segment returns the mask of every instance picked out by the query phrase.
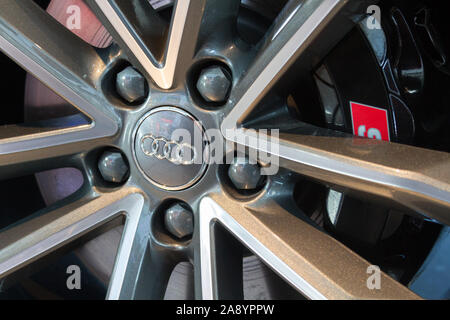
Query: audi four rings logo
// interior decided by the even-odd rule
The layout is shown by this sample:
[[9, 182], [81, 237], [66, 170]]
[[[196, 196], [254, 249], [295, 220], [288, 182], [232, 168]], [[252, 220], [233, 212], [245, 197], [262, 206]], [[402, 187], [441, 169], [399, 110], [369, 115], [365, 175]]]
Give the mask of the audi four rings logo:
[[[151, 134], [149, 134], [142, 137], [141, 142], [141, 149], [143, 153], [150, 157], [154, 157], [160, 160], [164, 160], [165, 159], [175, 164], [180, 165], [190, 165], [194, 164], [197, 154], [195, 148], [191, 145], [187, 143], [182, 143], [167, 139], [163, 137], [156, 137]], [[189, 157], [188, 160], [184, 158]]]

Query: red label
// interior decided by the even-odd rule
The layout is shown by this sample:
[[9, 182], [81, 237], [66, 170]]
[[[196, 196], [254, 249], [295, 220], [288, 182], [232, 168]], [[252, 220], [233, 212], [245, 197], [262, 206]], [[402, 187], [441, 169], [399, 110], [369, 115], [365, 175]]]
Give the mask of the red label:
[[380, 140], [390, 141], [389, 127], [388, 120], [387, 110], [382, 109], [357, 103], [351, 101], [351, 113], [352, 117], [353, 133], [358, 136], [363, 137]]

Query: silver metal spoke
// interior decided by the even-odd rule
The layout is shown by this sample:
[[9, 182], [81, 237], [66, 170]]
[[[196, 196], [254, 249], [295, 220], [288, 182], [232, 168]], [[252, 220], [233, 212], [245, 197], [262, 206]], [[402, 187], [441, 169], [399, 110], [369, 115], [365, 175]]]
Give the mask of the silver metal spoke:
[[[111, 284], [108, 292], [107, 299], [112, 300], [131, 300], [163, 300], [171, 274], [176, 265], [175, 261], [171, 260], [165, 253], [156, 251], [150, 249], [149, 245], [148, 236], [140, 239], [133, 245], [132, 250], [127, 261], [123, 262], [116, 260], [116, 269], [123, 263], [123, 278], [121, 287]], [[115, 280], [114, 273], [112, 279]], [[136, 235], [142, 234], [137, 232]]]
[[[113, 114], [111, 106], [98, 90], [96, 82], [107, 66], [104, 61], [93, 48], [74, 35], [45, 12], [32, 1], [21, 1], [5, 0], [0, 3], [0, 49], [25, 69], [62, 97], [80, 110], [91, 119], [91, 124], [74, 129], [60, 131], [57, 136], [53, 133], [36, 135], [32, 133], [26, 138], [32, 140], [37, 138], [36, 143], [43, 143], [49, 146], [65, 144], [90, 139], [105, 137], [114, 135], [118, 129], [118, 118]], [[11, 153], [20, 147], [9, 141], [0, 141], [8, 143], [8, 147], [0, 146], [0, 153]]]
[[220, 223], [244, 245], [260, 258], [277, 273], [305, 296], [311, 299], [417, 299], [418, 297], [408, 289], [385, 274], [381, 272], [380, 289], [369, 289], [367, 285], [369, 263], [329, 236], [290, 214], [280, 206], [274, 203], [266, 203], [265, 207], [254, 209], [247, 207], [241, 203], [213, 195], [202, 199], [200, 207], [201, 278], [203, 299], [217, 298], [214, 253], [212, 247], [211, 229], [213, 224]]
[[[123, 190], [100, 196], [90, 200], [85, 198], [48, 212], [38, 213], [32, 218], [1, 231], [0, 236], [0, 277], [2, 278], [19, 269], [54, 251], [64, 245], [84, 235], [88, 232], [108, 222], [122, 214], [126, 214], [130, 211], [136, 211], [142, 207], [143, 197], [135, 192], [135, 190], [123, 189]], [[126, 254], [127, 246], [122, 246], [123, 248], [118, 259], [122, 259]], [[125, 228], [133, 228], [133, 221]], [[120, 269], [115, 273], [120, 280]], [[134, 231], [126, 231], [124, 239], [127, 239], [127, 233]]]
[[79, 165], [77, 157], [97, 147], [103, 146], [106, 142], [105, 138], [85, 137], [86, 131], [90, 131], [91, 125], [87, 124], [74, 126], [66, 126], [67, 123], [78, 123], [79, 116], [72, 116], [65, 119], [58, 119], [57, 124], [53, 125], [52, 121], [37, 122], [33, 124], [21, 125], [8, 125], [0, 128], [0, 175], [1, 179], [30, 174], [51, 169]]
[[282, 135], [280, 137], [280, 165], [300, 173], [323, 181], [329, 184], [376, 195], [386, 199], [392, 200], [414, 211], [447, 224], [450, 224], [450, 155], [446, 153], [393, 143], [369, 140], [353, 137], [348, 138], [293, 135]]
[[[450, 155], [446, 153], [393, 143], [364, 139], [356, 137], [341, 137], [317, 136], [294, 134], [281, 134], [278, 141], [274, 145], [259, 143], [256, 148], [260, 152], [271, 154], [273, 160], [278, 158], [280, 166], [310, 177], [320, 180], [331, 186], [373, 195], [390, 200], [414, 211], [447, 224], [450, 224]], [[270, 141], [270, 137], [263, 134], [256, 135], [254, 130], [242, 131], [244, 136]], [[328, 134], [328, 130], [323, 131]]]
[[176, 1], [172, 18], [172, 22], [169, 27], [157, 14], [148, 0], [117, 1], [92, 0], [88, 2], [94, 10], [99, 13], [99, 17], [112, 34], [114, 39], [120, 43], [128, 51], [131, 60], [151, 77], [158, 86], [163, 89], [169, 89], [173, 87], [177, 71], [183, 76], [186, 70], [180, 70], [183, 59], [192, 59], [197, 43], [197, 39], [205, 7], [206, 0], [190, 0]]
[[151, 206], [141, 197], [128, 202], [127, 220], [121, 242], [119, 247], [114, 269], [111, 278], [109, 289], [106, 298], [110, 300], [127, 300], [134, 299], [138, 300], [151, 299], [163, 299], [166, 291], [168, 282], [173, 269], [180, 260], [176, 254], [156, 245], [151, 237], [151, 224], [152, 213]]
[[135, 193], [132, 197], [128, 198], [125, 204], [124, 212], [127, 218], [117, 254], [113, 271], [111, 277], [106, 299], [110, 300], [127, 299], [133, 299], [135, 296], [136, 286], [138, 282], [139, 274], [141, 274], [141, 267], [147, 251], [149, 240], [149, 226], [150, 228], [148, 209], [148, 203], [146, 203], [144, 197], [140, 194]]
[[199, 245], [194, 256], [194, 266], [195, 294], [197, 299], [216, 300], [240, 300], [244, 299], [243, 280], [243, 248], [241, 243], [236, 239], [234, 234], [230, 234], [227, 230], [225, 225], [219, 222], [212, 210], [201, 202], [199, 213]]

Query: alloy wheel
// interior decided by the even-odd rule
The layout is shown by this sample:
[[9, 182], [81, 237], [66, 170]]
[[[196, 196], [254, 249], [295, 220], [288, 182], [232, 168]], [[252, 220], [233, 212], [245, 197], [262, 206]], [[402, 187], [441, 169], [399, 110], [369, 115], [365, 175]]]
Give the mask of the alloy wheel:
[[[419, 297], [385, 273], [381, 273], [382, 288], [372, 291], [367, 285], [369, 263], [310, 221], [290, 198], [299, 175], [314, 179], [334, 189], [375, 198], [446, 224], [450, 223], [450, 159], [447, 153], [389, 142], [365, 140], [305, 125], [301, 133], [281, 133], [274, 148], [249, 142], [264, 138], [273, 141], [269, 133], [261, 135], [245, 126], [245, 120], [281, 78], [288, 76], [292, 65], [308, 74], [347, 33], [357, 23], [366, 17], [366, 9], [373, 1], [289, 0], [258, 45], [250, 46], [240, 42], [234, 27], [242, 1], [202, 0], [175, 1], [170, 23], [161, 18], [149, 2], [144, 0], [122, 1], [91, 0], [87, 2], [115, 40], [114, 44], [104, 49], [93, 48], [65, 29], [31, 1], [3, 0], [0, 5], [0, 49], [84, 114], [83, 121], [73, 127], [57, 128], [40, 122], [33, 126], [12, 125], [0, 127], [0, 176], [4, 178], [66, 166], [81, 169], [86, 182], [77, 193], [22, 222], [0, 233], [0, 278], [4, 278], [47, 255], [118, 219], [124, 219], [124, 229], [107, 295], [107, 299], [157, 299], [163, 297], [172, 270], [180, 261], [190, 261], [194, 266], [195, 298], [212, 299], [242, 298], [242, 274], [236, 271], [242, 260], [242, 246], [257, 256], [307, 299], [414, 299]], [[203, 162], [199, 165], [173, 163], [167, 158], [151, 158], [138, 148], [159, 122], [168, 121], [193, 131], [221, 130], [220, 143], [244, 147], [247, 152], [264, 153], [279, 160], [280, 171], [261, 180], [255, 192], [238, 191], [226, 175], [227, 165]], [[196, 81], [202, 70], [212, 66], [222, 68], [230, 81], [229, 95], [223, 102], [207, 101], [199, 94]], [[146, 93], [142, 100], [130, 103], [123, 100], [114, 90], [115, 75], [131, 65], [145, 78]], [[124, 158], [129, 171], [118, 183], [113, 178], [108, 182], [98, 168], [98, 159], [105, 150], [113, 150]], [[192, 212], [193, 230], [174, 237], [164, 226], [165, 213], [175, 204], [180, 204], [180, 211]], [[211, 142], [208, 135], [201, 133], [206, 145]], [[149, 138], [150, 147], [156, 136]]]

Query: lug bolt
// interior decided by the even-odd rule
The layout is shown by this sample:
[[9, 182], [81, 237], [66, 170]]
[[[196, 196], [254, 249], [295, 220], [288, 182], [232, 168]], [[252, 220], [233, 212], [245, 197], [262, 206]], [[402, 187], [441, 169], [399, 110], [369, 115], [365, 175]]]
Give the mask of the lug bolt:
[[193, 218], [193, 213], [184, 205], [180, 203], [177, 203], [172, 205], [166, 210], [164, 218], [165, 226], [168, 231], [173, 235], [180, 239], [188, 236], [192, 235], [194, 227]]
[[105, 151], [101, 156], [98, 162], [98, 166], [100, 173], [104, 180], [115, 183], [120, 183], [124, 182], [128, 174], [129, 168], [125, 160], [120, 152], [116, 151]]
[[137, 71], [131, 66], [124, 69], [124, 70], [117, 74], [116, 83], [116, 89], [120, 96], [130, 103], [134, 103], [145, 98], [147, 94], [147, 87], [145, 78]]
[[258, 164], [251, 164], [247, 157], [240, 156], [235, 158], [229, 167], [228, 174], [229, 178], [237, 189], [244, 190], [252, 190], [258, 188], [261, 184], [262, 177], [261, 174], [261, 169]]
[[224, 103], [226, 100], [230, 91], [231, 83], [226, 71], [220, 66], [213, 66], [207, 68], [202, 71], [196, 85], [199, 92], [204, 99], [208, 102], [220, 103]]

